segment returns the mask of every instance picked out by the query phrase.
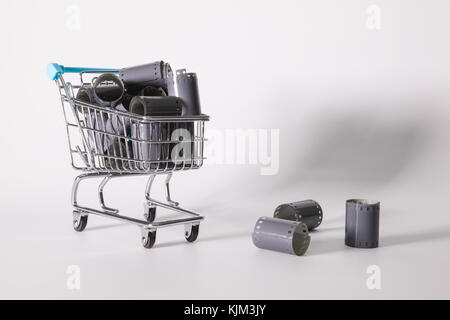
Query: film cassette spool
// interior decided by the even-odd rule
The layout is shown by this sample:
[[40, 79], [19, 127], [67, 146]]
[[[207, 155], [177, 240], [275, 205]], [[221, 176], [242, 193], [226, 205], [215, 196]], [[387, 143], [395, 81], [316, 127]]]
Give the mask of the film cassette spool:
[[113, 107], [117, 105], [121, 100], [123, 96], [125, 90], [123, 82], [114, 74], [109, 73], [105, 73], [96, 78], [96, 79], [92, 86], [93, 90], [93, 95], [97, 104], [103, 107]]
[[299, 222], [267, 217], [262, 217], [257, 220], [252, 237], [254, 245], [259, 248], [277, 251], [300, 256], [305, 254], [310, 244], [310, 238], [307, 226], [303, 223]]
[[345, 235], [345, 244], [348, 246], [358, 248], [376, 248], [379, 244], [379, 228], [380, 206], [380, 202], [376, 201], [361, 199], [351, 199], [346, 201], [346, 212]]
[[285, 219], [287, 220], [301, 222], [307, 225], [309, 231], [310, 230], [317, 228], [321, 223], [323, 219], [323, 212], [321, 207], [316, 201], [312, 200], [304, 200], [280, 205], [275, 209], [274, 216], [276, 218]]

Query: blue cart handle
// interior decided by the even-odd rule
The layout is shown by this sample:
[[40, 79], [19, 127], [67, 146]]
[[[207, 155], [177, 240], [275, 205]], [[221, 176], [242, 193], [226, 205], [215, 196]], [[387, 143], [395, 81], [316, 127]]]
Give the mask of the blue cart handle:
[[65, 67], [61, 65], [54, 63], [49, 63], [47, 66], [47, 73], [50, 79], [53, 80], [58, 80], [60, 74], [69, 73], [78, 73], [86, 71], [111, 72], [118, 72], [119, 70], [120, 69], [115, 69], [95, 68], [73, 67]]

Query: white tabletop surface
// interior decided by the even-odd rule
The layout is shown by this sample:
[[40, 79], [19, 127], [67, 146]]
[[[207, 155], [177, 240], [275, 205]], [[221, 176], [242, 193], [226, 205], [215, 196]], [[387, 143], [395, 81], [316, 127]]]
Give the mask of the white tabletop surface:
[[[0, 53], [2, 97], [0, 251], [0, 298], [55, 298], [59, 299], [102, 298], [147, 299], [302, 299], [325, 298], [363, 299], [402, 298], [450, 298], [450, 219], [448, 197], [450, 190], [450, 118], [449, 1], [377, 1], [382, 14], [380, 29], [368, 29], [368, 4], [349, 0], [338, 3], [332, 0], [319, 2], [259, 1], [249, 2], [169, 1], [153, 4], [138, 2], [83, 1], [50, 3], [23, 1], [1, 1], [0, 31], [4, 45]], [[138, 227], [91, 215], [85, 232], [73, 232], [70, 199], [71, 184], [76, 174], [70, 167], [62, 115], [53, 83], [44, 75], [47, 62], [56, 62], [69, 66], [123, 67], [160, 59], [168, 60], [176, 69], [184, 67], [198, 74], [203, 111], [212, 117], [207, 127], [225, 135], [226, 129], [279, 130], [279, 154], [271, 154], [280, 161], [276, 175], [261, 175], [259, 164], [218, 164], [208, 160], [201, 170], [173, 175], [173, 197], [185, 207], [205, 215], [198, 240], [191, 244], [184, 241], [182, 226], [158, 230], [155, 247], [147, 251], [141, 245]], [[312, 198], [321, 204], [324, 212], [323, 224], [311, 236], [311, 243], [306, 255], [301, 257], [255, 248], [250, 237], [258, 216], [271, 216], [278, 204]], [[357, 249], [344, 246], [345, 199], [367, 198], [381, 201], [380, 247], [376, 249]], [[106, 201], [126, 214], [141, 218], [145, 181], [143, 176], [113, 180], [105, 190]], [[80, 192], [80, 203], [97, 204], [96, 181], [89, 181]], [[98, 34], [107, 45], [99, 45], [96, 32], [105, 28], [101, 16], [121, 18], [121, 28]], [[371, 289], [367, 287], [368, 266], [379, 266], [381, 288]], [[70, 265], [80, 270], [80, 289], [71, 290], [68, 285]], [[162, 179], [157, 180], [155, 196], [162, 197]], [[167, 25], [165, 16], [154, 12], [170, 13], [171, 23]], [[148, 30], [148, 26], [164, 26], [164, 30]], [[72, 22], [79, 9], [79, 24]], [[155, 21], [146, 24], [149, 14]]]

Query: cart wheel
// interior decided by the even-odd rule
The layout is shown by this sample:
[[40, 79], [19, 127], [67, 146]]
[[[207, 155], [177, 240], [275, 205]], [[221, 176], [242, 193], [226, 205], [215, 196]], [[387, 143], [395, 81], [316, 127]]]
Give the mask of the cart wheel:
[[193, 242], [197, 239], [199, 232], [199, 225], [194, 225], [191, 227], [191, 231], [190, 235], [185, 237], [188, 242]]
[[147, 221], [151, 223], [152, 222], [155, 220], [156, 214], [156, 207], [150, 207], [145, 215], [144, 215]]
[[74, 230], [80, 232], [84, 230], [87, 225], [88, 218], [87, 214], [86, 216], [81, 216], [77, 219], [75, 219], [73, 220], [73, 224]]
[[149, 248], [153, 247], [154, 244], [156, 239], [156, 229], [155, 231], [151, 231], [147, 233], [147, 235], [142, 237], [142, 244], [145, 248]]

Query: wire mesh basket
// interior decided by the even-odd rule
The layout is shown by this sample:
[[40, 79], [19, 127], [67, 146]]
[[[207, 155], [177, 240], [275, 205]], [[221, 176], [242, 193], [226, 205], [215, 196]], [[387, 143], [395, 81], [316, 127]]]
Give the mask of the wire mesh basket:
[[93, 170], [100, 172], [149, 173], [163, 173], [181, 170], [199, 169], [203, 164], [204, 130], [204, 124], [208, 119], [207, 115], [191, 116], [168, 116], [147, 117], [88, 103], [76, 98], [76, 94], [79, 89], [90, 85], [98, 72], [87, 71], [80, 73], [79, 83], [65, 82], [61, 75], [58, 79], [58, 89], [63, 107], [69, 142], [69, 147], [73, 166], [78, 169]]

